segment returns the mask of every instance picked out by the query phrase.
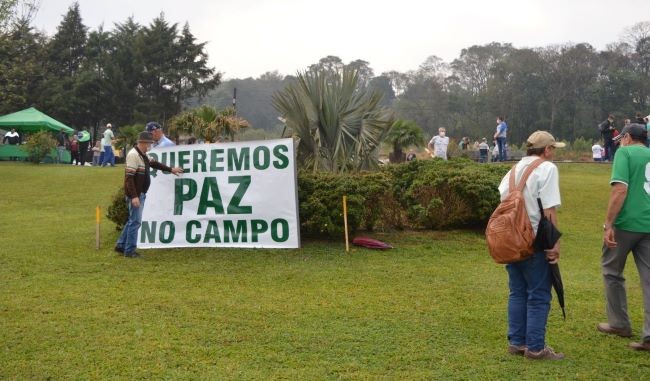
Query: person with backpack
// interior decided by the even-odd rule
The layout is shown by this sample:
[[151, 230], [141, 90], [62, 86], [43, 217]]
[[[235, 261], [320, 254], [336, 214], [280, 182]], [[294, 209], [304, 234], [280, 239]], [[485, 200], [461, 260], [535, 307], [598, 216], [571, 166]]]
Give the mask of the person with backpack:
[[[507, 200], [511, 187], [520, 186], [528, 219], [525, 223], [531, 222], [526, 234], [530, 237], [521, 237], [529, 241], [529, 249], [526, 254], [531, 254], [524, 259], [505, 265], [509, 278], [508, 325], [508, 352], [514, 355], [522, 355], [529, 359], [542, 360], [559, 360], [564, 358], [563, 353], [557, 353], [545, 343], [545, 334], [551, 299], [551, 281], [550, 264], [559, 262], [560, 248], [559, 240], [552, 250], [535, 250], [531, 245], [542, 216], [538, 202], [539, 197], [545, 215], [557, 227], [557, 208], [561, 205], [559, 186], [559, 175], [557, 167], [552, 163], [555, 149], [565, 147], [565, 143], [557, 142], [550, 133], [543, 131], [536, 131], [526, 140], [527, 154], [505, 176], [498, 187], [502, 201]], [[517, 229], [513, 226], [505, 226], [506, 229]], [[519, 183], [523, 178], [525, 185]]]

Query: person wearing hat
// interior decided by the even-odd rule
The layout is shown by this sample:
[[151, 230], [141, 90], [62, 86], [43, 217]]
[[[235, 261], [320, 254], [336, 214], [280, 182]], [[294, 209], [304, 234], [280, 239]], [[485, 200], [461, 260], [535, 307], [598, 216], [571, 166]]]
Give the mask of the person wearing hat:
[[628, 254], [632, 252], [638, 270], [642, 288], [645, 312], [644, 324], [640, 341], [629, 344], [632, 349], [650, 351], [650, 184], [649, 179], [650, 151], [647, 147], [647, 131], [644, 125], [635, 123], [625, 126], [617, 138], [621, 145], [616, 154], [612, 167], [612, 173], [610, 182], [611, 190], [604, 227], [604, 242], [601, 261], [606, 300], [607, 323], [598, 323], [597, 330], [604, 333], [625, 337], [632, 337], [631, 323], [627, 310], [625, 279], [623, 273]]
[[142, 211], [144, 207], [147, 192], [150, 185], [150, 167], [165, 172], [170, 172], [176, 175], [183, 173], [183, 169], [179, 167], [172, 168], [149, 158], [146, 153], [150, 148], [154, 138], [150, 132], [144, 131], [139, 134], [136, 146], [129, 151], [126, 158], [124, 188], [125, 190], [127, 206], [129, 211], [129, 217], [115, 246], [115, 251], [122, 254], [126, 257], [132, 258], [141, 256], [136, 251], [138, 230], [141, 224], [142, 216]]
[[175, 143], [166, 137], [163, 131], [161, 126], [156, 122], [149, 122], [146, 126], [146, 130], [152, 134], [154, 141], [151, 148], [158, 148], [158, 147], [162, 148], [166, 147], [175, 146]]
[[[536, 251], [529, 259], [505, 265], [509, 278], [508, 325], [508, 352], [514, 355], [522, 355], [529, 359], [542, 360], [559, 360], [564, 358], [563, 353], [557, 353], [545, 343], [545, 334], [551, 299], [551, 276], [550, 263], [558, 263], [560, 255], [560, 245], [559, 241], [552, 250]], [[540, 198], [544, 211], [544, 215], [557, 227], [557, 208], [561, 205], [559, 186], [559, 175], [557, 167], [552, 163], [555, 148], [565, 147], [565, 143], [557, 142], [550, 133], [543, 131], [536, 131], [526, 140], [527, 154], [510, 171], [515, 171], [515, 182], [519, 180], [531, 164], [538, 163], [538, 159], [542, 160], [527, 179], [523, 192], [526, 208], [533, 230], [536, 232], [542, 215], [536, 199]], [[508, 197], [510, 170], [503, 179], [498, 187], [502, 201]]]
[[107, 165], [114, 166], [114, 156], [112, 148], [112, 144], [114, 139], [114, 135], [112, 130], [112, 126], [109, 122], [106, 126], [106, 129], [103, 134], [104, 148], [104, 154], [103, 159], [101, 165], [103, 167]]

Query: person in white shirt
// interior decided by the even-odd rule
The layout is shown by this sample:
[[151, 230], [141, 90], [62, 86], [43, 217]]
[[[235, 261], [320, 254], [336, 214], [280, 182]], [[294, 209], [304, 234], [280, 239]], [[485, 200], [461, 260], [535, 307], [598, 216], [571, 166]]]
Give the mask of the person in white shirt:
[[592, 153], [593, 161], [597, 162], [601, 162], [602, 160], [602, 155], [604, 150], [602, 146], [598, 143], [600, 142], [595, 142], [591, 149], [592, 149]]
[[[545, 344], [545, 334], [551, 299], [551, 271], [550, 264], [558, 263], [560, 256], [560, 241], [551, 250], [536, 250], [532, 256], [522, 261], [505, 265], [509, 276], [508, 329], [507, 335], [509, 342], [508, 352], [514, 355], [523, 355], [529, 359], [544, 360], [561, 360], [565, 355], [556, 352]], [[526, 140], [527, 155], [520, 160], [511, 171], [515, 169], [515, 182], [517, 183], [529, 166], [538, 160], [543, 160], [532, 172], [526, 182], [523, 193], [526, 208], [533, 230], [536, 232], [542, 215], [537, 200], [540, 200], [544, 215], [557, 227], [557, 208], [561, 205], [558, 168], [552, 163], [555, 148], [565, 147], [565, 143], [557, 142], [550, 133], [543, 131], [536, 131]], [[502, 201], [508, 196], [510, 171], [502, 179], [499, 189]]]
[[440, 158], [447, 161], [447, 150], [449, 143], [449, 137], [446, 136], [446, 130], [443, 126], [438, 129], [438, 134], [433, 137], [428, 144], [428, 148], [432, 153], [434, 157]]

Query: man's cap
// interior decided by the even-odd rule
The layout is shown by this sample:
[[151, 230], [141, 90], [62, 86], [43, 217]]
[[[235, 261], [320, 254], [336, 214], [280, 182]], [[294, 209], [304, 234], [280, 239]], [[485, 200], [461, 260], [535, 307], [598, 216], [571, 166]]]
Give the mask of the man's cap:
[[151, 132], [158, 129], [161, 129], [161, 125], [156, 122], [148, 122], [145, 127], [146, 131]]
[[622, 130], [620, 134], [613, 139], [614, 141], [618, 141], [622, 139], [625, 134], [629, 134], [633, 139], [638, 140], [643, 140], [643, 141], [647, 140], [647, 133], [646, 126], [641, 124], [636, 123], [630, 124], [625, 126]]
[[108, 123], [106, 126], [106, 128], [112, 128], [112, 124]]
[[138, 137], [138, 142], [142, 142], [151, 143], [153, 142], [153, 137], [151, 133], [147, 131], [143, 131], [142, 133], [141, 131]]
[[528, 137], [527, 142], [527, 148], [543, 148], [547, 147], [552, 146], [556, 148], [562, 148], [566, 146], [566, 144], [562, 142], [556, 142], [555, 138], [549, 133], [545, 131], [536, 131]]

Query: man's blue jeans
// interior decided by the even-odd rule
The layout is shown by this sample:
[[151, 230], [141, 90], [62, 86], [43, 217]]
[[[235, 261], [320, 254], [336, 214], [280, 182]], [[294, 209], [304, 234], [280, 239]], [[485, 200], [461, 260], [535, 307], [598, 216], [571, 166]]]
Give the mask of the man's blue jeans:
[[542, 350], [545, 346], [545, 336], [547, 320], [550, 309], [551, 295], [551, 281], [550, 266], [546, 259], [546, 254], [542, 251], [523, 261], [506, 265], [506, 269], [509, 275], [509, 286], [510, 290], [508, 308], [508, 339], [510, 344], [519, 346], [526, 345], [529, 350], [536, 352]]
[[124, 227], [116, 245], [119, 248], [123, 249], [125, 254], [129, 254], [134, 252], [137, 246], [138, 232], [142, 219], [142, 211], [144, 207], [146, 196], [143, 192], [139, 195], [140, 203], [140, 207], [138, 208], [133, 207], [130, 198], [126, 197], [126, 201], [128, 206], [129, 214], [128, 220]]
[[114, 156], [112, 148], [112, 146], [108, 145], [104, 147], [104, 156], [102, 162], [102, 166], [106, 165], [110, 165], [114, 166]]
[[506, 152], [507, 147], [506, 146], [506, 137], [499, 137], [496, 139], [498, 147], [499, 155], [498, 161], [502, 161], [501, 162], [506, 160], [507, 153]]

